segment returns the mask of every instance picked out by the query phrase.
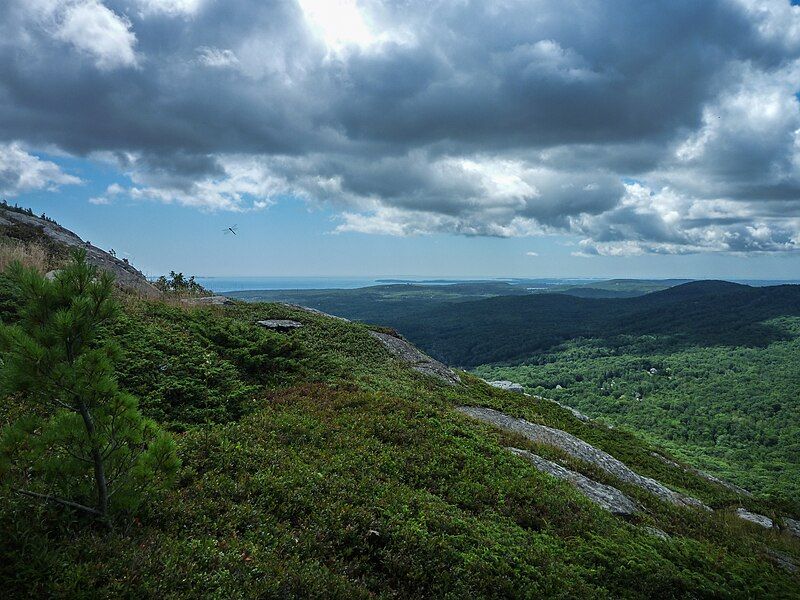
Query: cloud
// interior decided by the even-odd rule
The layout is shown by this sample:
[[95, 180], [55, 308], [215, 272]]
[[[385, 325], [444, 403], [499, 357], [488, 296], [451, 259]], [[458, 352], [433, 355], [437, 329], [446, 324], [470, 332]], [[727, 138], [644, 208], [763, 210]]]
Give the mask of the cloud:
[[184, 163], [184, 172], [176, 174], [176, 167], [171, 165], [163, 169], [150, 169], [147, 160], [140, 157], [128, 157], [128, 174], [134, 185], [123, 191], [134, 199], [160, 202], [168, 204], [177, 204], [209, 211], [219, 210], [242, 211], [263, 209], [273, 204], [275, 196], [284, 195], [290, 191], [290, 184], [267, 170], [261, 162], [246, 156], [220, 158], [212, 172], [206, 173], [203, 164]]
[[172, 17], [179, 16], [191, 16], [200, 10], [205, 0], [136, 0], [136, 1], [143, 16], [164, 15]]
[[205, 66], [217, 68], [231, 67], [239, 64], [239, 60], [233, 51], [229, 49], [222, 49], [203, 46], [197, 48], [197, 59], [199, 63]]
[[73, 49], [76, 54], [68, 58], [62, 56], [61, 60], [89, 58], [97, 69], [108, 71], [119, 68], [134, 67], [139, 63], [136, 51], [136, 36], [128, 19], [111, 9], [99, 0], [32, 0], [25, 2], [10, 0], [0, 11], [0, 17], [5, 18], [5, 25], [1, 28], [6, 40], [5, 50], [17, 47], [22, 57], [35, 60], [43, 58], [38, 51], [47, 46], [62, 54], [64, 45]]
[[527, 251], [529, 252], [526, 252], [526, 256], [533, 257], [538, 257], [539, 255], [539, 253], [531, 251]]
[[81, 184], [81, 180], [77, 177], [63, 172], [55, 163], [41, 159], [25, 151], [19, 143], [0, 144], [0, 195], [15, 197], [22, 193], [44, 189], [54, 191], [60, 186]]
[[510, 0], [498, 3], [367, 0], [277, 0], [267, 3], [254, 0], [8, 0], [0, 5], [0, 141], [22, 140], [30, 148], [55, 146], [71, 154], [111, 161], [133, 181], [126, 193], [135, 199], [184, 205], [204, 210], [244, 211], [263, 208], [290, 194], [337, 210], [336, 231], [397, 235], [454, 234], [500, 236], [571, 234], [583, 240], [577, 249], [583, 255], [706, 252], [796, 252], [800, 211], [800, 9], [783, 0], [677, 0], [662, 8], [633, 0]]
[[618, 256], [649, 254], [683, 254], [703, 252], [757, 253], [795, 251], [800, 250], [800, 217], [796, 216], [787, 218], [786, 213], [800, 216], [800, 201], [771, 215], [758, 206], [725, 200], [705, 200], [683, 196], [668, 188], [655, 191], [635, 182], [626, 186], [626, 193], [619, 205], [612, 210], [594, 217], [579, 216], [572, 224], [572, 230], [586, 236], [580, 243], [580, 250], [574, 255], [589, 256], [603, 255]]
[[88, 200], [89, 203], [95, 205], [110, 205], [112, 202], [112, 198], [122, 195], [127, 194], [127, 190], [117, 183], [113, 183], [108, 186], [104, 195], [100, 196], [90, 197]]

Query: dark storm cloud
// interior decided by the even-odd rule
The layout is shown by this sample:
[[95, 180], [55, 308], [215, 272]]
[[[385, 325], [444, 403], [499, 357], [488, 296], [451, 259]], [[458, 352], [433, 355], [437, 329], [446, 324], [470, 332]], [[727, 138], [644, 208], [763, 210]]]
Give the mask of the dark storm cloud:
[[132, 177], [134, 195], [213, 208], [238, 209], [286, 193], [333, 204], [345, 212], [341, 229], [404, 234], [447, 231], [478, 235], [520, 235], [566, 230], [586, 236], [583, 253], [782, 250], [795, 249], [800, 235], [797, 208], [800, 186], [800, 116], [795, 94], [800, 52], [800, 14], [784, 0], [677, 0], [672, 2], [547, 0], [493, 2], [368, 0], [342, 3], [343, 23], [314, 22], [314, 2], [235, 0], [10, 0], [0, 5], [0, 137], [32, 149], [55, 145], [67, 152], [113, 161]]

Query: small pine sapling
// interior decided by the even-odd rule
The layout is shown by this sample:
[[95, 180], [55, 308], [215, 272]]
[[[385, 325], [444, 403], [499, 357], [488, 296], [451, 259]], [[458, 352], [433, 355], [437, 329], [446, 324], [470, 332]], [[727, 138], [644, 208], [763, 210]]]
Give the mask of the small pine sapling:
[[0, 483], [22, 495], [66, 506], [107, 523], [112, 509], [134, 509], [153, 488], [170, 485], [179, 467], [174, 441], [152, 421], [140, 415], [136, 398], [118, 389], [114, 366], [120, 352], [118, 345], [102, 336], [104, 329], [120, 311], [114, 296], [114, 277], [87, 262], [85, 249], [73, 251], [70, 263], [50, 280], [35, 271], [13, 263], [5, 274], [17, 288], [20, 300], [20, 316], [14, 325], [0, 325], [0, 390], [6, 398], [14, 398], [23, 408], [23, 414], [0, 432]]

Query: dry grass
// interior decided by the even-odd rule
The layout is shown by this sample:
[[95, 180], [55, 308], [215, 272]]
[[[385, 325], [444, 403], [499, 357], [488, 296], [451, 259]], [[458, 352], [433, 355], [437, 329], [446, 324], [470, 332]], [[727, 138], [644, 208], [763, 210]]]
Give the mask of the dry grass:
[[9, 238], [0, 238], [0, 271], [5, 270], [12, 262], [19, 261], [25, 266], [34, 268], [41, 273], [45, 273], [53, 267], [51, 257], [44, 247], [36, 243], [27, 243]]

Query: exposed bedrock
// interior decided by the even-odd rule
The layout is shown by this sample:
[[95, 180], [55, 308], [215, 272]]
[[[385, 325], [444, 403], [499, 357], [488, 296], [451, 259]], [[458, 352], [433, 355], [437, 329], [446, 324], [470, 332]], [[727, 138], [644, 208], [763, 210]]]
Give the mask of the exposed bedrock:
[[435, 377], [450, 385], [456, 385], [461, 381], [459, 376], [452, 370], [424, 353], [403, 339], [387, 334], [370, 330], [370, 335], [379, 340], [392, 355], [411, 366], [411, 368], [423, 374]]
[[464, 406], [457, 409], [462, 413], [510, 432], [518, 434], [534, 442], [553, 446], [576, 458], [597, 466], [622, 481], [640, 487], [661, 499], [675, 505], [711, 510], [698, 499], [674, 491], [655, 480], [638, 474], [622, 462], [609, 454], [566, 432], [530, 422], [524, 419], [515, 418], [489, 408]]
[[590, 500], [611, 513], [619, 516], [628, 517], [635, 515], [638, 511], [636, 504], [623, 493], [614, 487], [597, 482], [581, 474], [571, 470], [523, 449], [508, 447], [509, 451], [531, 463], [538, 470], [570, 483]]

